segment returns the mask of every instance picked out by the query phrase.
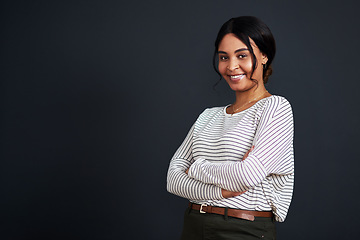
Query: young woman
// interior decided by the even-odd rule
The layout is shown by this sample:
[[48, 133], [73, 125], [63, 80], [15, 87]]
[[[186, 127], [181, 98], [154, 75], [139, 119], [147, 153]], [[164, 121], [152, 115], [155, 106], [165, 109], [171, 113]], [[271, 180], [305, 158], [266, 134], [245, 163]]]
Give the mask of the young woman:
[[223, 77], [235, 94], [236, 98], [235, 102], [224, 107], [207, 108], [198, 118], [190, 130], [184, 141], [174, 155], [170, 163], [167, 180], [167, 191], [190, 200], [189, 207], [185, 213], [182, 239], [276, 239], [275, 221], [284, 222], [292, 198], [294, 175], [293, 140], [293, 118], [291, 106], [283, 96], [271, 95], [264, 86], [272, 72], [271, 64], [275, 54], [275, 41], [269, 28], [260, 20], [254, 17], [246, 16], [230, 19], [221, 28], [215, 41], [214, 66], [216, 72]]

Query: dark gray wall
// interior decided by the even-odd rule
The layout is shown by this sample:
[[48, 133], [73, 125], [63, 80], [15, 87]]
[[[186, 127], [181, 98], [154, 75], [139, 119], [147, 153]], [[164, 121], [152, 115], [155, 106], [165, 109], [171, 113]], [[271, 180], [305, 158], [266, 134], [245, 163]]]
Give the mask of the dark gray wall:
[[1, 31], [0, 46], [0, 79], [1, 119], [0, 138], [1, 214], [0, 239], [177, 239], [181, 230], [183, 214], [187, 201], [166, 192], [166, 173], [170, 159], [198, 115], [205, 107], [225, 105], [233, 101], [232, 93], [223, 82], [214, 91], [212, 87], [218, 78], [210, 65], [215, 37], [222, 23], [232, 17], [242, 15], [254, 15], [264, 20], [272, 30], [277, 42], [278, 49], [274, 64], [274, 73], [268, 86], [269, 92], [287, 97], [293, 106], [295, 121], [295, 145], [296, 179], [294, 196], [286, 222], [278, 225], [278, 239], [354, 239], [358, 237], [358, 202], [359, 181], [357, 177], [359, 166], [359, 56], [360, 18], [356, 1], [236, 1], [175, 1], [136, 1], [125, 3], [118, 1], [1, 1], [0, 6]]

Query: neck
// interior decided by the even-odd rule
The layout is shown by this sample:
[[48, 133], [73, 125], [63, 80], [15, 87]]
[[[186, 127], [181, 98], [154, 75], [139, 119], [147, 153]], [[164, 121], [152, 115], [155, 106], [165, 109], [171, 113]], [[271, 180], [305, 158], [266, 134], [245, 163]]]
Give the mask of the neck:
[[[248, 91], [240, 92], [235, 92], [236, 96], [236, 100], [234, 104], [234, 105], [239, 106], [240, 106], [252, 100], [257, 97], [259, 97], [266, 92], [265, 86], [263, 84], [259, 84], [257, 87], [255, 86], [249, 90]], [[262, 96], [262, 97], [266, 96], [266, 94]]]

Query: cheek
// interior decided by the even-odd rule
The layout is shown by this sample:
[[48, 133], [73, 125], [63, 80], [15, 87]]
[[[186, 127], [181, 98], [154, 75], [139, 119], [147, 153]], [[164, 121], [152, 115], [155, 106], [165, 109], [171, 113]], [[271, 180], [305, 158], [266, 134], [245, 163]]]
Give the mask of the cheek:
[[242, 65], [242, 69], [248, 73], [250, 73], [252, 70], [252, 64], [253, 66], [251, 59], [244, 61]]
[[225, 64], [219, 63], [218, 65], [218, 69], [221, 75], [224, 75], [222, 76], [226, 75], [226, 70], [227, 72], [226, 65]]

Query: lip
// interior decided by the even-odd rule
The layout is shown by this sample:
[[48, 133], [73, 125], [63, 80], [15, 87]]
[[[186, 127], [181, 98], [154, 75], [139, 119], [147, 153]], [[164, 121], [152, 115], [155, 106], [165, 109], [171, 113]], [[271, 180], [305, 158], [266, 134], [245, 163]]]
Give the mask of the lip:
[[237, 82], [243, 79], [246, 75], [245, 73], [241, 74], [238, 74], [234, 75], [236, 74], [232, 75], [228, 75], [230, 80], [234, 82]]

